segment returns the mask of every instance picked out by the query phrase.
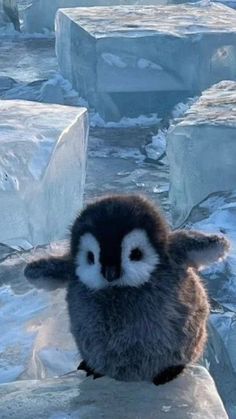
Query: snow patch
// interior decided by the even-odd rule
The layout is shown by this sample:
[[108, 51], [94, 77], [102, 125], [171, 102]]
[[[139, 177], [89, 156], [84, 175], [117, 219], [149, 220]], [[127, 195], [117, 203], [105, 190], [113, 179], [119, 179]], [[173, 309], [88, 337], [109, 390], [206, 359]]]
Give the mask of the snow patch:
[[189, 98], [186, 103], [181, 102], [177, 104], [174, 108], [172, 112], [172, 117], [175, 118], [179, 118], [183, 117], [183, 116], [187, 110], [191, 107], [193, 103], [197, 101], [198, 97], [193, 97], [195, 98]]
[[159, 119], [157, 114], [151, 114], [150, 116], [140, 115], [139, 117], [133, 118], [124, 117], [118, 122], [105, 122], [103, 118], [97, 113], [91, 113], [90, 118], [90, 125], [91, 127], [112, 128], [125, 128], [142, 127], [146, 127], [154, 125], [159, 123], [161, 119], [160, 118]]
[[158, 160], [164, 156], [166, 149], [166, 140], [167, 130], [163, 130], [159, 129], [158, 134], [152, 137], [152, 142], [144, 147], [147, 154], [147, 157], [153, 160]]

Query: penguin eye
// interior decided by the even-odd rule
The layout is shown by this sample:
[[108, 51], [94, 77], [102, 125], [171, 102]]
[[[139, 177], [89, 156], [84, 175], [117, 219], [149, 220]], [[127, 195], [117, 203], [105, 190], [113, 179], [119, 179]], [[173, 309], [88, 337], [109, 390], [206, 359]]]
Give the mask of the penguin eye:
[[134, 248], [131, 252], [129, 257], [131, 261], [139, 261], [143, 258], [143, 254], [141, 250], [138, 248]]
[[91, 265], [95, 263], [95, 260], [93, 252], [89, 251], [87, 253], [87, 261], [89, 265]]

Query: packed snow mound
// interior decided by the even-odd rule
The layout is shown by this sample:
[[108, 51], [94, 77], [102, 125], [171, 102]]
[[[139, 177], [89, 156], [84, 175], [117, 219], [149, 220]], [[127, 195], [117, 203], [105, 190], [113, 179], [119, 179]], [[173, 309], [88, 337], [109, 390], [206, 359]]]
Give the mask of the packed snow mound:
[[190, 96], [194, 96], [215, 83], [223, 79], [236, 79], [236, 11], [221, 4], [200, 2], [192, 4], [185, 4], [166, 6], [122, 6], [60, 9], [57, 13], [56, 22], [56, 49], [60, 71], [72, 84], [74, 89], [88, 102], [89, 106], [101, 115], [106, 121], [116, 121], [124, 117], [135, 117], [157, 112], [162, 117], [168, 113], [174, 105]]
[[66, 236], [70, 224], [81, 207], [85, 180], [86, 155], [88, 132], [88, 121], [86, 109], [56, 105], [48, 105], [35, 102], [14, 100], [10, 101], [0, 101], [0, 196], [1, 208], [0, 231], [0, 242], [26, 247], [46, 243]]
[[176, 227], [182, 224], [193, 208], [210, 194], [215, 192], [233, 189], [236, 184], [236, 167], [235, 162], [236, 144], [235, 140], [236, 130], [236, 82], [224, 81], [206, 90], [202, 95], [189, 109], [173, 128], [169, 130], [167, 151], [170, 167], [170, 198], [172, 209], [173, 221]]
[[164, 157], [166, 150], [166, 140], [167, 130], [162, 130], [160, 129], [157, 134], [152, 137], [152, 141], [148, 144], [145, 147], [145, 151], [147, 155], [148, 158], [155, 161], [162, 159]]

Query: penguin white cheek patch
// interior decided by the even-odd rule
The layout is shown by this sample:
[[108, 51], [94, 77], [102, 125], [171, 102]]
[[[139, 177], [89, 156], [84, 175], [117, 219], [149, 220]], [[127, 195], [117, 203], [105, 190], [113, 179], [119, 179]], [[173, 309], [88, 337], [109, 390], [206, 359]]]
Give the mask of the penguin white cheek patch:
[[122, 276], [118, 279], [109, 283], [103, 276], [101, 273], [100, 254], [101, 250], [98, 242], [94, 236], [90, 233], [86, 233], [81, 237], [77, 256], [75, 261], [76, 265], [76, 274], [81, 282], [91, 289], [96, 290], [112, 286], [132, 286], [137, 287], [148, 281], [152, 273], [155, 269], [159, 262], [159, 256], [154, 248], [151, 244], [145, 231], [140, 229], [135, 229], [124, 237], [121, 248]]
[[91, 289], [96, 290], [106, 287], [107, 283], [103, 277], [101, 273], [101, 266], [99, 261], [100, 251], [100, 247], [98, 242], [94, 236], [90, 233], [86, 233], [81, 237], [79, 247], [78, 253], [75, 260], [76, 266], [76, 274], [79, 279], [82, 282]]
[[139, 286], [146, 282], [150, 279], [150, 276], [155, 269], [158, 264], [160, 260], [159, 256], [154, 248], [151, 244], [147, 235], [145, 231], [140, 229], [136, 229], [131, 232], [124, 237], [122, 244], [122, 266], [124, 273], [119, 281], [121, 286]]

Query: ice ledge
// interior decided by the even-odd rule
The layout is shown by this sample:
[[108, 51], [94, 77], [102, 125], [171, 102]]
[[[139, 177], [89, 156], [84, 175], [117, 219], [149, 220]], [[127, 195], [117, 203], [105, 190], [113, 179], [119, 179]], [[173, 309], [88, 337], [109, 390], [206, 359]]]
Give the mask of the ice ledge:
[[135, 418], [144, 419], [186, 419], [191, 417], [197, 419], [224, 419], [228, 418], [213, 381], [207, 370], [200, 366], [188, 367], [184, 374], [177, 379], [163, 386], [157, 387], [148, 383], [128, 383], [120, 382], [107, 378], [103, 378], [96, 380], [89, 378], [85, 379], [77, 373], [72, 373], [67, 376], [39, 381], [21, 381], [0, 385], [1, 413], [1, 419], [17, 419], [25, 417], [32, 419], [38, 418], [61, 419], [73, 418], [88, 419], [100, 418], [107, 419]]

